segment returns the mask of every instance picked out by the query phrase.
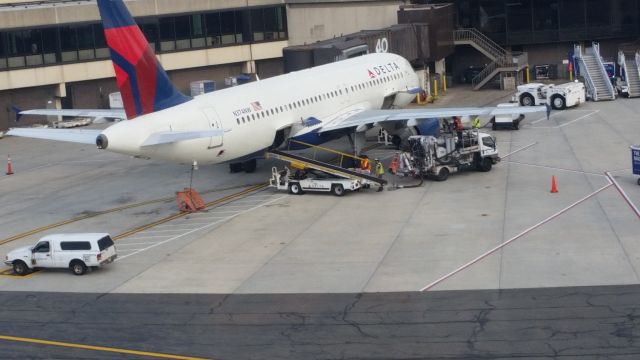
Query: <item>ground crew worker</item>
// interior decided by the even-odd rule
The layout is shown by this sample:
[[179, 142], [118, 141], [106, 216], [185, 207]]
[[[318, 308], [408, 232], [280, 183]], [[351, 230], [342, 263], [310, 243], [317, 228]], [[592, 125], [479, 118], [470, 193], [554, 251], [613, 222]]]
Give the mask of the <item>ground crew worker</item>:
[[478, 116], [476, 116], [472, 123], [472, 127], [475, 129], [479, 129], [481, 125], [480, 122], [480, 120]]
[[369, 160], [367, 155], [362, 155], [361, 160], [361, 170], [371, 173], [371, 164]]
[[[376, 166], [376, 174], [379, 179], [383, 179], [382, 178], [384, 174], [385, 173], [383, 164], [381, 163], [379, 159], [376, 158], [375, 160]], [[377, 191], [379, 192], [383, 190], [383, 187], [381, 183]]]

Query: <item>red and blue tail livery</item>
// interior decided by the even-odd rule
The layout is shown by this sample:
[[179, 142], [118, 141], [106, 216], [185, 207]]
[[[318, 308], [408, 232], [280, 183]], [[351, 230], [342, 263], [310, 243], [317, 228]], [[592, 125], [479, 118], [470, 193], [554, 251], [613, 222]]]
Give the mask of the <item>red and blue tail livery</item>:
[[118, 84], [121, 93], [126, 114], [128, 119], [132, 119], [142, 115], [169, 108], [188, 101], [192, 99], [178, 91], [170, 81], [168, 77], [138, 26], [124, 4], [122, 0], [98, 0], [98, 5]]

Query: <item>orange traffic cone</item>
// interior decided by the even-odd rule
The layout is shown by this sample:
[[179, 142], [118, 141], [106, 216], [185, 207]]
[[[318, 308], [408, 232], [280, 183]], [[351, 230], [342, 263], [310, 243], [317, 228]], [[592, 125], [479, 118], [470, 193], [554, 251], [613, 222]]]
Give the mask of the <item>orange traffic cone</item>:
[[12, 164], [10, 156], [8, 156], [8, 162], [6, 175], [12, 175], [13, 173], [12, 168]]
[[551, 192], [552, 193], [557, 193], [558, 191], [557, 185], [556, 178], [555, 176], [552, 176]]

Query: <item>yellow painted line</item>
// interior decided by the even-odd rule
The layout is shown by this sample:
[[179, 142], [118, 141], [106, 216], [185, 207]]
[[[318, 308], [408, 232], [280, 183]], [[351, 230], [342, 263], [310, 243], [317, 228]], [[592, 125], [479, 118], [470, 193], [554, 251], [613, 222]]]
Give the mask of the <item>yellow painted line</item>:
[[108, 347], [96, 346], [61, 342], [35, 339], [0, 335], [0, 340], [44, 345], [70, 348], [106, 352], [118, 353], [122, 354], [133, 355], [157, 358], [168, 359], [191, 360], [206, 360], [206, 358], [193, 357], [159, 353], [132, 350]]
[[72, 223], [87, 219], [106, 214], [124, 210], [159, 202], [164, 202], [172, 200], [174, 198], [163, 198], [129, 205], [111, 209], [102, 211], [95, 212], [85, 215], [80, 216], [70, 219], [38, 228], [32, 230], [27, 232], [16, 235], [0, 241], [0, 246], [10, 242], [30, 236], [35, 234]]
[[[0, 241], [0, 246], [29, 236], [52, 229], [66, 225], [83, 220], [107, 214], [129, 209], [161, 202], [166, 202], [175, 200], [175, 197], [167, 197], [165, 198], [157, 199], [128, 205], [110, 209], [91, 213], [41, 227], [1, 240]], [[230, 187], [232, 188], [208, 190], [202, 193], [210, 193], [215, 191], [228, 190], [237, 187]]]
[[[149, 224], [144, 225], [113, 237], [116, 241], [121, 239], [135, 234], [149, 229], [162, 224], [191, 214], [192, 213], [177, 213], [154, 222]], [[241, 197], [253, 192], [266, 188], [269, 184], [261, 184], [250, 187], [244, 190], [227, 196], [213, 201], [205, 204], [206, 209], [207, 208], [224, 203], [231, 201], [239, 197]]]
[[3, 276], [18, 279], [22, 279], [29, 278], [41, 272], [43, 270], [37, 270], [33, 271], [28, 274], [24, 275], [18, 275], [14, 274], [12, 269], [8, 269], [1, 272], [0, 271], [0, 276]]

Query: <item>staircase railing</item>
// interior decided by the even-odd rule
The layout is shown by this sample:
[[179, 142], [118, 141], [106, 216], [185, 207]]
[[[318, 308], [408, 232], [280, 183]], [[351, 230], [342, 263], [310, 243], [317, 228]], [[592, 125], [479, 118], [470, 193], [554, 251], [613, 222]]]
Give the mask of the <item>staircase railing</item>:
[[461, 29], [456, 29], [454, 32], [454, 41], [471, 41], [476, 43], [484, 49], [489, 53], [493, 55], [494, 59], [502, 58], [506, 56], [506, 52], [503, 48], [481, 32], [473, 28], [465, 28]]
[[478, 84], [485, 80], [485, 78], [492, 74], [499, 66], [501, 65], [496, 62], [493, 62], [487, 66], [479, 73], [472, 79], [472, 84], [473, 88], [477, 88]]
[[594, 53], [594, 58], [595, 56], [597, 63], [598, 61], [598, 67], [605, 80], [605, 83], [610, 96], [614, 97], [615, 99], [615, 91], [607, 73], [604, 67], [604, 66], [599, 50], [599, 43], [593, 41], [592, 45]]
[[640, 77], [640, 51], [636, 51], [635, 56], [636, 71], [637, 71], [639, 79]]

